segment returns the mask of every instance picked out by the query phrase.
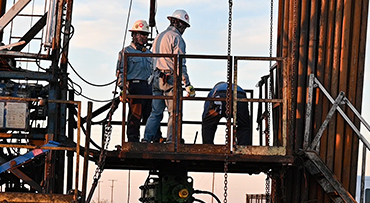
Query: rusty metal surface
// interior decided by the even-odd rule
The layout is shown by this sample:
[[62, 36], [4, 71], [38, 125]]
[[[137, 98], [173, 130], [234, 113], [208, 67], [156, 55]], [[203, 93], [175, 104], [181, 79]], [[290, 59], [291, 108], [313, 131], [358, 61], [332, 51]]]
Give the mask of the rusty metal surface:
[[[302, 139], [305, 135], [303, 125], [311, 125], [306, 133], [316, 134], [331, 106], [327, 100], [317, 89], [313, 91], [313, 111], [311, 120], [309, 124], [304, 124], [302, 117], [306, 112], [305, 106], [307, 102], [307, 76], [313, 72], [335, 99], [340, 91], [344, 91], [357, 108], [361, 109], [361, 103], [363, 91], [364, 58], [360, 54], [364, 54], [366, 37], [368, 9], [368, 0], [357, 1], [353, 0], [343, 1], [316, 0], [312, 1], [303, 1], [291, 0], [279, 3], [278, 56], [284, 56], [289, 57], [288, 62], [289, 72], [286, 79], [294, 79], [288, 82], [293, 86], [287, 91], [293, 91], [287, 94], [289, 101], [288, 106], [290, 115], [288, 120], [294, 127], [289, 129], [289, 139], [295, 143], [290, 143], [286, 146], [294, 146], [293, 150], [299, 150], [302, 146]], [[334, 121], [330, 121], [328, 130], [324, 131], [320, 141], [320, 156], [351, 193], [355, 193], [358, 152], [358, 139], [353, 136], [353, 131], [346, 123], [342, 117], [337, 114]], [[287, 202], [316, 199], [320, 202], [330, 202], [330, 200], [312, 181], [308, 181], [307, 185], [303, 185], [305, 180], [300, 170], [293, 170], [286, 179], [287, 194], [300, 188], [294, 197], [288, 197]], [[358, 126], [358, 121], [349, 113], [350, 120]], [[307, 137], [306, 143], [311, 141], [312, 137]], [[343, 152], [351, 152], [348, 156]], [[305, 194], [304, 190], [308, 190]]]
[[130, 152], [141, 152], [139, 153], [151, 151], [152, 152], [174, 152], [174, 143], [161, 144], [159, 143], [149, 143], [151, 144], [145, 143], [139, 143], [131, 142], [127, 142], [122, 145], [121, 152], [121, 153]]
[[10, 133], [0, 133], [0, 138], [11, 138], [12, 136], [12, 134]]
[[12, 203], [63, 203], [71, 203], [73, 199], [73, 195], [50, 194], [45, 194], [29, 193], [25, 193], [5, 192], [6, 193], [1, 192], [0, 195], [0, 200], [5, 202]]
[[224, 154], [225, 152], [225, 146], [223, 145], [204, 144], [202, 144], [194, 145], [190, 144], [179, 144], [177, 152], [180, 153], [199, 154]]
[[[364, 65], [365, 62], [366, 40], [367, 29], [368, 17], [369, 0], [363, 0], [359, 6], [357, 4], [359, 2], [356, 2], [356, 7], [355, 13], [361, 13], [361, 19], [355, 18], [355, 25], [360, 25], [361, 29], [359, 35], [359, 44], [357, 53], [359, 57], [358, 60], [358, 70], [356, 82], [357, 82], [357, 87], [355, 93], [356, 97], [354, 105], [361, 113], [362, 105], [363, 90], [364, 76], [364, 70], [365, 66]], [[358, 140], [357, 138], [354, 138], [353, 142], [352, 159], [353, 161], [355, 156], [356, 158], [359, 153]], [[356, 188], [356, 182], [352, 181], [350, 184], [350, 191], [353, 195]], [[357, 176], [357, 171], [352, 169], [351, 177]], [[357, 127], [359, 123], [358, 120], [354, 120], [355, 124]], [[360, 21], [360, 23], [357, 23], [356, 19]], [[354, 58], [356, 54], [353, 54]]]
[[[105, 165], [106, 169], [125, 169], [148, 170], [164, 166], [169, 163], [173, 163], [173, 162], [186, 165], [191, 171], [200, 172], [223, 172], [224, 156], [224, 151], [220, 150], [219, 153], [200, 153], [196, 150], [202, 146], [191, 147], [194, 149], [184, 152], [163, 151], [163, 144], [146, 144], [136, 143], [135, 152], [132, 147], [129, 151], [125, 150], [119, 151], [109, 151], [107, 154], [106, 164]], [[230, 172], [247, 173], [258, 173], [269, 170], [273, 168], [280, 168], [287, 165], [291, 165], [293, 162], [293, 156], [268, 155], [270, 156], [262, 155], [253, 155], [239, 154], [233, 153], [235, 154], [230, 154], [228, 159], [233, 165]], [[94, 160], [98, 160], [100, 151], [92, 150], [93, 158]], [[138, 145], [151, 145], [146, 148], [144, 147], [138, 147]], [[216, 146], [216, 148], [222, 149], [222, 146]], [[275, 148], [278, 150], [285, 150], [282, 148]], [[159, 149], [154, 149], [156, 147]]]
[[0, 144], [0, 147], [5, 148], [17, 148], [34, 149], [40, 149], [57, 150], [61, 150], [74, 151], [77, 149], [74, 147], [51, 147], [45, 146], [47, 147], [38, 146], [34, 146], [23, 144]]
[[237, 146], [236, 149], [235, 154], [250, 155], [258, 155], [263, 157], [264, 156], [283, 156], [287, 155], [286, 152], [286, 148], [284, 147], [265, 146], [264, 146]]
[[39, 193], [43, 192], [42, 191], [42, 189], [40, 185], [34, 181], [28, 176], [24, 173], [18, 169], [16, 168], [14, 168], [9, 171], [11, 172], [15, 175], [20, 179], [21, 179], [26, 183], [28, 184]]
[[0, 51], [0, 55], [1, 57], [10, 58], [39, 58], [45, 60], [51, 60], [50, 56], [49, 55], [39, 54], [41, 55], [30, 53], [26, 53], [14, 51]]

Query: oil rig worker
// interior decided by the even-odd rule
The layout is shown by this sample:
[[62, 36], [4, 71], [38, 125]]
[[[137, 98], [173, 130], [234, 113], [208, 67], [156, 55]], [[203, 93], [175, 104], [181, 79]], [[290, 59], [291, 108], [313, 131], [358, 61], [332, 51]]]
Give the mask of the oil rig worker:
[[[190, 27], [189, 14], [184, 10], [176, 10], [172, 15], [167, 17], [170, 22], [170, 26], [156, 37], [153, 43], [153, 53], [170, 54], [186, 54], [186, 45], [182, 35], [187, 28]], [[173, 58], [158, 58], [153, 59], [154, 70], [152, 83], [153, 87], [153, 95], [158, 96], [173, 96], [173, 85], [174, 80], [173, 76], [174, 60]], [[172, 143], [172, 130], [173, 100], [153, 99], [151, 114], [146, 125], [143, 142], [151, 142], [154, 138], [157, 131], [160, 126], [160, 122], [163, 116], [163, 113], [166, 107], [168, 108], [169, 118], [167, 127], [167, 136], [166, 143]], [[195, 97], [195, 91], [190, 82], [186, 65], [186, 61], [185, 58], [182, 62], [182, 80], [189, 97]]]
[[[214, 144], [214, 139], [217, 126], [219, 122], [222, 117], [226, 117], [226, 101], [205, 101], [204, 106], [204, 110], [202, 116], [202, 136], [203, 144]], [[247, 102], [237, 102], [237, 113], [236, 126], [237, 124], [236, 143], [238, 145], [252, 145], [251, 127], [249, 111]], [[226, 93], [228, 84], [225, 82], [218, 82], [209, 93], [207, 97], [216, 98], [226, 98]], [[237, 86], [237, 98], [246, 98], [246, 93], [241, 87]], [[232, 107], [230, 112], [232, 115]], [[232, 106], [232, 102], [230, 105]]]
[[[144, 20], [137, 20], [133, 25], [131, 30], [128, 30], [131, 32], [132, 40], [131, 44], [119, 52], [118, 57], [116, 72], [118, 78], [117, 85], [123, 90], [123, 72], [124, 68], [127, 68], [127, 76], [126, 81], [127, 93], [133, 95], [152, 95], [152, 86], [147, 82], [152, 72], [152, 57], [127, 57], [127, 67], [124, 67], [124, 53], [152, 53], [145, 47], [148, 40], [148, 36], [150, 33], [148, 23]], [[129, 142], [139, 142], [140, 138], [140, 126], [141, 120], [145, 123], [150, 115], [151, 109], [151, 99], [129, 99], [129, 111], [127, 121], [127, 136]]]

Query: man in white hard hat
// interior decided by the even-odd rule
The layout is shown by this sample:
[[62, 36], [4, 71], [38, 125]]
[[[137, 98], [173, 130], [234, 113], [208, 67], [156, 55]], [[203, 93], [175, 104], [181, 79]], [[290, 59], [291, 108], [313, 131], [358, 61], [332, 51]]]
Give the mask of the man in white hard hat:
[[[186, 54], [186, 45], [182, 35], [186, 28], [190, 27], [190, 21], [188, 13], [183, 10], [176, 10], [172, 15], [167, 17], [170, 22], [170, 26], [156, 37], [153, 43], [153, 53], [170, 54]], [[173, 96], [173, 78], [174, 58], [154, 58], [153, 68], [155, 66], [154, 76], [152, 84], [153, 86], [153, 95], [158, 96]], [[155, 137], [155, 135], [160, 126], [160, 122], [163, 116], [163, 111], [167, 105], [169, 116], [166, 143], [172, 143], [172, 128], [173, 106], [173, 100], [153, 99], [152, 106], [152, 111], [146, 125], [143, 142], [151, 142]], [[189, 96], [194, 97], [195, 95], [195, 91], [190, 82], [186, 65], [186, 61], [184, 58], [182, 65], [182, 81]]]
[[[127, 62], [127, 79], [126, 77], [128, 94], [135, 95], [152, 95], [152, 86], [148, 83], [148, 79], [152, 72], [152, 58], [148, 57], [128, 57]], [[118, 86], [123, 90], [123, 79], [124, 63], [124, 53], [151, 53], [145, 46], [148, 40], [148, 36], [150, 33], [148, 23], [144, 20], [137, 20], [133, 25], [131, 30], [128, 30], [131, 32], [132, 40], [131, 44], [119, 52], [117, 64], [117, 69], [116, 73], [118, 78]], [[129, 142], [139, 142], [140, 138], [140, 124], [141, 120], [145, 123], [150, 115], [151, 109], [151, 99], [129, 99], [129, 111], [127, 121], [127, 134]]]

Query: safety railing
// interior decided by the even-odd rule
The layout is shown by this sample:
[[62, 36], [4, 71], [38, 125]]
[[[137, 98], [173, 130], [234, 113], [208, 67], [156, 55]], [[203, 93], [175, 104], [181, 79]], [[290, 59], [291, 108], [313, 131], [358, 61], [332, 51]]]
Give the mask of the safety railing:
[[[369, 149], [370, 151], [370, 144], [369, 142], [347, 115], [339, 105], [346, 105], [353, 113], [357, 118], [362, 125], [370, 132], [370, 126], [357, 110], [345, 96], [345, 92], [340, 92], [335, 100], [330, 94], [315, 76], [312, 73], [309, 77], [309, 87], [307, 107], [306, 115], [306, 119], [304, 139], [304, 149], [318, 151], [318, 147], [322, 136], [324, 131], [328, 126], [330, 121], [337, 111], [339, 113], [355, 133], [359, 139], [363, 144], [361, 163], [361, 181], [360, 198], [360, 202], [363, 203], [364, 201], [364, 195], [366, 163], [366, 154]], [[321, 92], [325, 95], [327, 99], [331, 102], [332, 106], [329, 111], [325, 119], [313, 138], [311, 134], [312, 108], [313, 102], [314, 88], [319, 88]], [[312, 142], [308, 141], [312, 140]]]
[[[127, 86], [123, 85], [122, 96], [122, 100], [125, 104], [127, 99], [165, 99], [172, 100], [174, 109], [172, 117], [173, 133], [173, 144], [170, 148], [166, 147], [162, 147], [162, 149], [166, 148], [174, 151], [188, 153], [206, 153], [210, 151], [224, 153], [225, 151], [223, 146], [210, 146], [206, 148], [199, 146], [191, 146], [181, 143], [183, 124], [201, 124], [201, 121], [183, 121], [183, 101], [221, 101], [225, 102], [229, 100], [232, 105], [234, 110], [230, 116], [234, 120], [229, 119], [226, 123], [229, 134], [224, 142], [229, 144], [228, 148], [237, 153], [245, 154], [264, 155], [285, 155], [287, 142], [287, 100], [287, 82], [280, 83], [278, 88], [281, 93], [275, 98], [253, 98], [253, 91], [250, 98], [236, 98], [237, 76], [237, 66], [238, 61], [243, 60], [276, 61], [278, 65], [274, 66], [270, 71], [270, 78], [286, 78], [285, 67], [285, 62], [284, 58], [276, 57], [237, 57], [214, 55], [185, 55], [163, 54], [152, 54], [130, 53], [125, 53], [124, 58], [124, 67], [127, 67], [127, 57], [166, 57], [174, 59], [174, 66], [179, 68], [173, 68], [174, 85], [173, 96], [161, 96], [135, 95], [125, 94]], [[182, 61], [185, 59], [205, 59], [229, 61], [229, 64], [232, 64], [234, 58], [234, 71], [231, 65], [228, 69], [229, 78], [227, 82], [229, 91], [234, 90], [229, 98], [190, 97], [183, 97], [180, 78], [182, 77]], [[276, 131], [282, 132], [272, 139], [276, 140], [270, 145], [266, 140], [264, 145], [261, 140], [259, 146], [235, 146], [236, 128], [237, 118], [236, 114], [237, 102], [246, 102], [251, 103], [251, 114], [253, 114], [253, 103], [269, 103], [274, 104], [274, 108], [279, 108], [279, 119], [282, 123], [276, 126]], [[125, 138], [125, 128], [126, 122], [124, 117], [122, 119], [122, 148], [128, 143]], [[123, 76], [123, 84], [127, 83], [127, 69], [124, 69]], [[123, 105], [122, 114], [124, 116], [126, 115], [126, 105]], [[281, 71], [278, 73], [273, 73], [277, 70]], [[234, 83], [234, 88], [230, 85]], [[276, 87], [267, 87], [271, 89]]]
[[[233, 92], [233, 117], [235, 121], [237, 119], [237, 115], [236, 111], [238, 102], [243, 102], [258, 103], [259, 107], [259, 111], [257, 116], [259, 121], [258, 125], [259, 131], [259, 146], [234, 146], [236, 149], [236, 153], [266, 155], [286, 155], [287, 151], [287, 138], [288, 100], [289, 96], [287, 94], [288, 85], [287, 83], [286, 62], [285, 58], [279, 57], [260, 57], [234, 56], [233, 85], [234, 85]], [[238, 71], [240, 71], [239, 62], [241, 61], [274, 61], [277, 63], [269, 69], [269, 75], [263, 76], [258, 85], [260, 88], [260, 95], [258, 99], [236, 98], [236, 89], [238, 82]], [[233, 137], [236, 137], [236, 122], [233, 122]], [[265, 93], [265, 98], [263, 98], [261, 93], [262, 85], [264, 85]], [[271, 122], [275, 122], [275, 126], [271, 125]], [[263, 105], [265, 107], [263, 114], [262, 111]], [[264, 120], [265, 125], [262, 124], [261, 120]], [[273, 107], [269, 107], [270, 104]], [[271, 132], [270, 129], [274, 129]]]
[[[77, 136], [76, 140], [77, 142], [75, 147], [68, 147], [59, 145], [59, 143], [53, 142], [53, 136], [46, 134], [45, 137], [45, 145], [41, 146], [37, 145], [32, 145], [28, 143], [20, 144], [22, 143], [10, 143], [4, 144], [0, 143], [0, 148], [13, 148], [22, 149], [33, 150], [33, 155], [35, 156], [45, 150], [50, 151], [67, 151], [76, 152], [75, 165], [75, 188], [73, 191], [73, 200], [77, 201], [78, 196], [79, 192], [78, 193], [79, 181], [79, 170], [80, 162], [79, 164], [80, 154], [80, 136], [81, 116], [80, 118], [81, 112], [81, 101], [52, 100], [47, 100], [48, 103], [77, 105]], [[29, 98], [9, 97], [0, 97], [0, 103], [4, 110], [6, 103], [17, 103], [40, 102], [45, 103], [45, 101], [38, 99]], [[17, 160], [11, 161], [9, 170], [13, 170], [17, 168], [20, 164], [24, 162], [26, 158], [22, 158], [19, 164]], [[12, 139], [12, 133], [0, 133], [0, 137], [4, 139]], [[49, 173], [45, 175], [46, 179], [51, 178]], [[38, 192], [42, 195], [42, 190]], [[26, 135], [25, 140], [29, 139]], [[46, 144], [47, 142], [51, 142], [51, 144]], [[3, 198], [7, 198], [4, 195]], [[36, 184], [32, 186], [37, 186]], [[0, 120], [3, 121], [3, 119]]]

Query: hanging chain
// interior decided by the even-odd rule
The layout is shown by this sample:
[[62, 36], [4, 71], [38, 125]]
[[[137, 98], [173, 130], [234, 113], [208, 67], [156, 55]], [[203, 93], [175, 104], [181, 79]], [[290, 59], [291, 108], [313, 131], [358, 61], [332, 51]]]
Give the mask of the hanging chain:
[[270, 201], [270, 179], [269, 174], [268, 172], [265, 180], [265, 191], [266, 199], [266, 203], [269, 203]]
[[[269, 56], [272, 57], [273, 45], [273, 8], [274, 4], [273, 0], [271, 0], [270, 3], [270, 37], [269, 52]], [[271, 102], [269, 102], [267, 112], [268, 110], [267, 117], [267, 124], [265, 133], [266, 135], [266, 145], [269, 146], [270, 144], [270, 137], [271, 117]], [[268, 171], [265, 182], [265, 185], [266, 203], [273, 202], [270, 194], [271, 182], [270, 174]], [[272, 99], [272, 90], [273, 86], [272, 81], [273, 74], [272, 73], [272, 62], [270, 59], [269, 66], [269, 70], [270, 74], [269, 83], [268, 99]]]
[[[115, 107], [115, 103], [114, 98], [116, 97], [117, 91], [117, 83], [116, 83], [113, 97], [112, 102], [109, 113], [108, 114], [108, 121], [106, 125], [104, 130], [104, 134], [102, 143], [102, 147], [100, 153], [98, 164], [97, 169], [96, 167], [95, 173], [93, 179], [94, 179], [93, 184], [86, 202], [89, 203], [91, 199], [95, 189], [97, 187], [98, 181], [99, 180], [104, 169], [105, 162], [107, 150], [111, 139], [112, 129], [111, 123], [112, 117], [113, 114], [116, 108]], [[125, 46], [126, 36], [128, 28], [128, 25], [131, 13], [132, 4], [132, 0], [130, 0], [129, 9], [126, 25], [124, 37], [123, 41], [122, 50]], [[116, 80], [117, 82], [118, 80], [118, 75]]]
[[271, 192], [270, 198], [270, 202], [273, 202], [271, 203], [275, 202], [276, 196], [276, 175], [275, 178], [271, 176], [272, 183]]
[[[271, 0], [270, 3], [270, 37], [269, 52], [269, 56], [272, 57], [273, 45], [273, 7], [274, 3], [273, 0]], [[266, 114], [267, 118], [266, 135], [266, 144], [268, 147], [270, 143], [270, 139], [271, 117], [271, 108], [272, 103], [269, 102], [267, 112], [268, 110], [267, 116]], [[272, 66], [272, 62], [271, 59], [269, 63], [270, 79], [268, 85], [269, 83], [268, 99], [272, 99], [272, 87], [273, 89], [272, 79], [273, 75], [271, 71]]]
[[[95, 173], [93, 177], [93, 183], [89, 194], [87, 198], [86, 202], [89, 203], [96, 188], [98, 184], [98, 182], [101, 177], [102, 171], [103, 173], [106, 158], [107, 150], [111, 139], [112, 129], [111, 122], [113, 113], [115, 109], [115, 102], [113, 98], [109, 113], [108, 114], [108, 121], [106, 125], [104, 130], [104, 134], [102, 142], [102, 147], [100, 151], [100, 154], [99, 159]], [[116, 92], [117, 86], [116, 84], [115, 91], [113, 92]], [[116, 93], [114, 93], [114, 98], [116, 95]]]
[[[225, 150], [224, 171], [224, 203], [227, 203], [228, 187], [228, 166], [229, 146], [229, 134], [230, 132], [228, 126], [227, 126], [225, 130]], [[227, 81], [231, 81], [231, 63], [230, 54], [231, 56], [231, 39], [232, 19], [232, 7], [233, 3], [232, 0], [229, 0], [229, 9], [228, 30], [228, 46], [227, 53], [229, 58], [228, 59]], [[229, 99], [231, 95], [231, 91], [228, 87], [227, 91], [226, 102], [226, 115], [228, 120], [232, 119], [231, 118], [230, 113], [230, 101]]]

